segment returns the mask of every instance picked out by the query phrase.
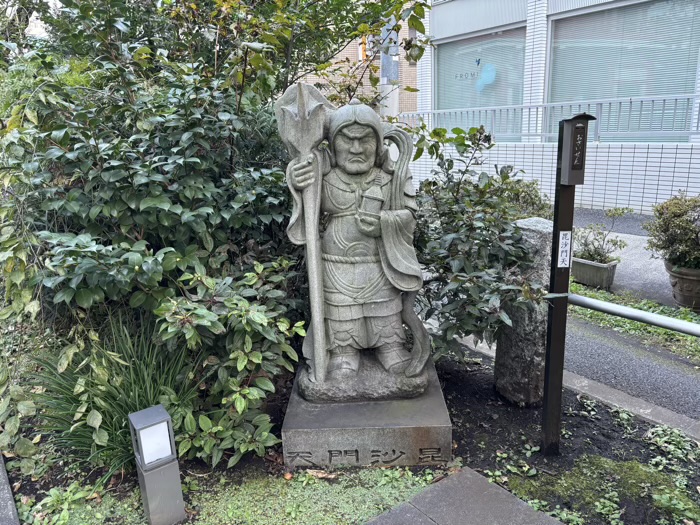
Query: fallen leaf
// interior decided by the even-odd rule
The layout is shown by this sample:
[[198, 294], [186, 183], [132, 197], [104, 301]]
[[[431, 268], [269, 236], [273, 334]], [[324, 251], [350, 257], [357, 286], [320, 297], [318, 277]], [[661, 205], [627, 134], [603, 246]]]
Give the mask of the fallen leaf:
[[335, 473], [330, 473], [323, 470], [318, 470], [310, 469], [305, 472], [318, 479], [333, 479], [337, 478], [337, 474]]

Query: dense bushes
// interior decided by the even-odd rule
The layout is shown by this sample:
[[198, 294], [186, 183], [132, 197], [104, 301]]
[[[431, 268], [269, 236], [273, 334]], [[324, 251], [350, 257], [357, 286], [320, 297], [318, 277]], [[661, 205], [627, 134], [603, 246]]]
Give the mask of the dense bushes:
[[523, 215], [522, 203], [526, 202], [535, 209], [546, 212], [549, 205], [533, 189], [532, 184], [515, 177], [511, 166], [499, 168], [492, 174], [477, 171], [482, 161], [482, 153], [494, 145], [491, 137], [482, 127], [463, 130], [455, 127], [449, 135], [446, 129], [439, 128], [432, 131], [418, 130], [417, 145], [419, 155], [426, 150], [438, 162], [432, 178], [423, 182], [420, 187], [417, 244], [419, 261], [431, 272], [431, 280], [422, 293], [426, 319], [435, 319], [440, 329], [433, 340], [439, 352], [459, 353], [460, 343], [454, 338], [471, 335], [491, 340], [498, 327], [511, 322], [504, 308], [506, 304], [541, 298], [541, 290], [528, 282], [530, 259], [521, 234], [513, 222]]
[[[93, 369], [78, 366], [84, 359], [70, 359], [80, 344], [90, 347], [89, 329], [100, 326], [106, 307], [130, 308], [154, 313], [159, 320], [164, 353], [184, 345], [202, 352], [213, 380], [201, 383], [191, 417], [218, 414], [216, 445], [183, 426], [191, 445], [180, 450], [217, 464], [228, 449], [236, 460], [247, 450], [259, 451], [271, 443], [269, 419], [260, 410], [267, 394], [275, 389], [269, 379], [297, 358], [288, 341], [301, 327], [285, 319], [298, 305], [297, 286], [287, 286], [296, 275], [292, 265], [299, 252], [286, 241], [284, 223], [289, 210], [283, 172], [271, 167], [241, 165], [246, 155], [235, 155], [239, 146], [233, 93], [219, 90], [215, 81], [200, 78], [193, 69], [172, 65], [167, 86], [161, 90], [138, 84], [125, 88], [96, 92], [59, 84], [45, 83], [35, 91], [36, 99], [16, 114], [5, 137], [7, 167], [15, 169], [14, 199], [4, 202], [3, 257], [7, 274], [6, 291], [12, 302], [2, 314], [55, 314], [60, 327], [79, 321], [86, 329], [73, 331], [59, 358], [65, 366], [49, 385], [49, 392], [70, 405], [69, 389], [57, 390], [60, 382], [92, 381]], [[89, 414], [110, 409], [104, 420], [123, 419], [123, 411], [139, 405], [100, 405], [97, 398], [87, 397], [69, 418], [51, 419], [51, 429], [62, 436], [55, 441], [96, 462], [122, 465], [124, 457], [112, 451], [125, 449], [123, 435], [112, 426], [68, 432], [74, 425], [88, 422]], [[121, 380], [127, 370], [116, 370], [110, 381]], [[269, 132], [260, 125], [253, 129], [262, 136]], [[56, 407], [47, 402], [47, 413], [56, 413]], [[142, 398], [142, 408], [155, 400]], [[238, 428], [239, 437], [225, 441]], [[90, 455], [85, 441], [93, 440]]]
[[700, 196], [689, 197], [683, 192], [654, 207], [654, 219], [643, 226], [649, 233], [648, 249], [660, 255], [672, 265], [684, 268], [700, 269]]
[[[179, 454], [216, 465], [223, 460], [232, 466], [247, 452], [263, 453], [275, 441], [264, 404], [275, 388], [275, 377], [298, 359], [291, 340], [303, 332], [303, 272], [301, 250], [289, 243], [285, 232], [290, 206], [282, 168], [286, 160], [269, 106], [280, 90], [309, 71], [329, 71], [331, 57], [353, 38], [379, 33], [391, 15], [420, 31], [425, 4], [392, 0], [357, 4], [348, 0], [292, 5], [282, 2], [165, 2], [161, 5], [125, 0], [64, 0], [65, 9], [49, 22], [55, 41], [14, 62], [15, 86], [32, 86], [10, 107], [0, 139], [4, 192], [0, 201], [0, 257], [8, 306], [0, 311], [0, 318], [31, 316], [51, 323], [63, 344], [61, 350], [39, 362], [37, 407], [21, 406], [29, 418], [37, 414], [56, 446], [111, 471], [128, 461], [125, 414], [160, 401], [173, 413]], [[454, 335], [490, 336], [501, 323], [509, 323], [504, 304], [538, 295], [526, 282], [527, 254], [513, 221], [525, 206], [546, 210], [533, 187], [514, 177], [509, 167], [493, 175], [475, 172], [480, 153], [492, 144], [484, 129], [425, 132], [417, 145], [438, 159], [437, 179], [423, 184], [417, 244], [420, 260], [436, 274], [423, 295], [427, 317], [438, 319], [443, 335], [435, 341], [442, 352], [452, 348]], [[405, 51], [414, 59], [421, 55], [421, 40], [403, 42]], [[8, 403], [0, 419], [14, 417], [17, 407]], [[347, 82], [342, 95], [351, 96], [360, 86]], [[445, 155], [447, 145], [456, 150], [461, 161]], [[144, 324], [122, 324], [114, 319], [136, 319]], [[336, 33], [316, 30], [333, 23]], [[19, 92], [7, 83], [6, 94]], [[157, 387], [139, 393], [146, 383]]]

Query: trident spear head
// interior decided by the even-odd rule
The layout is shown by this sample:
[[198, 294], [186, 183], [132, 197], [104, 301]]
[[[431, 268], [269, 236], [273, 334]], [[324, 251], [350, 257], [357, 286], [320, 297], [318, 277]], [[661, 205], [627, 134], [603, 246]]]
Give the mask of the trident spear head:
[[335, 109], [319, 90], [308, 84], [298, 83], [289, 87], [275, 104], [275, 112], [278, 123], [278, 128], [283, 141], [292, 156], [296, 157], [309, 153], [323, 141], [327, 114]]

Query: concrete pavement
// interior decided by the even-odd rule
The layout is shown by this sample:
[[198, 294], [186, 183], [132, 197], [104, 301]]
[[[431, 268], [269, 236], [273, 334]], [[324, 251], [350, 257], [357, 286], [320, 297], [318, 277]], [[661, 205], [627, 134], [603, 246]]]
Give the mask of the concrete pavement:
[[568, 317], [565, 362], [565, 370], [604, 384], [633, 396], [700, 421], [700, 371], [686, 360], [667, 351], [642, 344], [638, 339], [620, 334], [610, 329], [605, 328], [574, 318]]
[[[646, 250], [647, 232], [641, 226], [650, 220], [650, 216], [635, 214], [622, 217], [615, 221], [614, 236], [626, 241], [628, 246], [614, 255], [621, 257], [621, 261], [617, 268], [612, 291], [618, 293], [624, 290], [633, 292], [646, 299], [650, 299], [668, 306], [676, 306], [671, 291], [668, 275], [665, 270], [663, 260], [652, 256], [650, 252]], [[611, 222], [604, 214], [603, 210], [596, 210], [576, 209], [574, 217], [575, 227], [584, 227], [588, 225], [598, 223], [610, 226]]]
[[463, 468], [458, 472], [431, 486], [416, 496], [410, 501], [398, 506], [368, 523], [368, 525], [562, 525], [559, 521], [533, 509], [509, 492], [468, 468]]

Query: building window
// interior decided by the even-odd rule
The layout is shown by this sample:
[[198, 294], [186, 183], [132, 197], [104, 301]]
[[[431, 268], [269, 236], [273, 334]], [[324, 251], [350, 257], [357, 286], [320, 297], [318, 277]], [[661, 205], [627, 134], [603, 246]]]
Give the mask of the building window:
[[700, 51], [700, 2], [696, 0], [657, 0], [648, 2], [604, 10], [553, 21], [552, 47], [549, 89], [549, 102], [558, 102], [628, 97], [659, 97], [694, 93], [700, 77], [698, 58]]
[[437, 110], [448, 109], [518, 105], [522, 103], [524, 54], [525, 46], [525, 28], [518, 28], [443, 44], [437, 45], [435, 106]]

